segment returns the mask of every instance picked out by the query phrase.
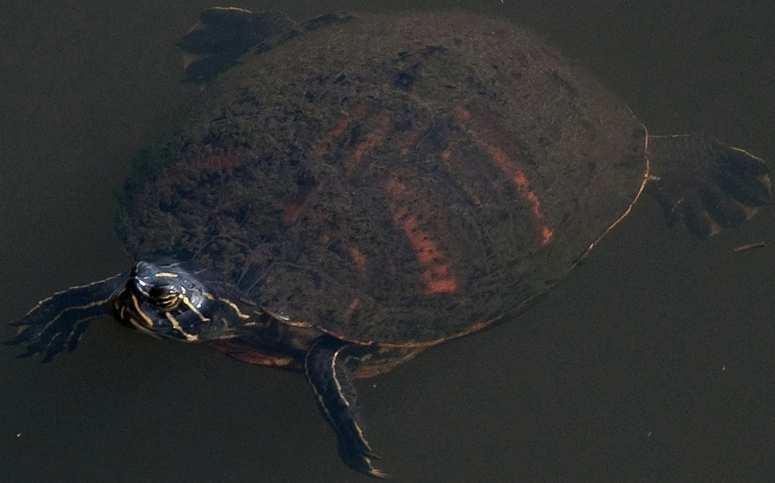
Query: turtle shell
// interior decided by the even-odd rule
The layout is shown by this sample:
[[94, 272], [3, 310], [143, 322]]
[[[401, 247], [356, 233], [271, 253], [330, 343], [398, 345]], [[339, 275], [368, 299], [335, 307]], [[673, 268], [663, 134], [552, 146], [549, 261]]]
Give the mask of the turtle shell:
[[436, 14], [384, 15], [359, 14], [351, 20], [304, 33], [266, 52], [252, 52], [205, 89], [176, 135], [145, 152], [126, 188], [119, 231], [134, 257], [186, 257], [242, 289], [242, 296], [271, 312], [353, 341], [391, 345], [425, 345], [470, 332], [519, 311], [563, 277], [609, 228], [626, 214], [643, 189], [648, 169], [644, 152], [646, 131], [626, 106], [583, 69], [565, 60], [539, 37], [507, 22], [460, 12]]

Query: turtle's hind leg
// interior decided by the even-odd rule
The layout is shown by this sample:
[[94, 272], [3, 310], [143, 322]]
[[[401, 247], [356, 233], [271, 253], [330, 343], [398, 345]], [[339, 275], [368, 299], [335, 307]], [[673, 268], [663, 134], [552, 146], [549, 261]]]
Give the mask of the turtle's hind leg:
[[238, 62], [239, 57], [252, 48], [263, 51], [295, 35], [298, 31], [296, 24], [282, 13], [274, 12], [254, 13], [247, 9], [236, 7], [210, 7], [201, 12], [199, 22], [188, 31], [177, 44], [184, 54], [185, 79], [189, 81], [203, 82], [209, 80]]
[[758, 207], [771, 203], [771, 184], [768, 165], [765, 161], [741, 148], [731, 146], [701, 135], [673, 135], [669, 136], [649, 136], [647, 154], [652, 164], [652, 180], [647, 191], [656, 197], [664, 209], [669, 224], [682, 219], [693, 234], [701, 238], [706, 238], [716, 234], [723, 228], [736, 226], [753, 217]]

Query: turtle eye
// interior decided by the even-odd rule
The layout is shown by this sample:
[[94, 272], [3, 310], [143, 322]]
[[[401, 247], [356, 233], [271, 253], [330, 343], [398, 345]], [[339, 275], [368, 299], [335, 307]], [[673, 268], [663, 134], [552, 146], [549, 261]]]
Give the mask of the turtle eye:
[[154, 285], [148, 292], [148, 297], [153, 304], [163, 310], [171, 310], [176, 308], [181, 302], [180, 295], [174, 287], [170, 285]]

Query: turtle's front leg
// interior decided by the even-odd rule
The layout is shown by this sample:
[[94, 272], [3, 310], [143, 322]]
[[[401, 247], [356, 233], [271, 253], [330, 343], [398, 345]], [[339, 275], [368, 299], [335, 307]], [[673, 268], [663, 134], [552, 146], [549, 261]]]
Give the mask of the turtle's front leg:
[[305, 364], [305, 373], [316, 395], [319, 407], [337, 434], [339, 453], [346, 464], [358, 471], [377, 478], [384, 478], [388, 475], [375, 466], [373, 460], [380, 459], [373, 451], [365, 437], [362, 425], [359, 421], [356, 412], [356, 396], [347, 362], [350, 356], [348, 351], [353, 345], [325, 336], [318, 339], [306, 355]]
[[57, 293], [39, 302], [22, 318], [11, 324], [18, 327], [17, 335], [5, 343], [12, 345], [21, 344], [26, 346], [26, 352], [18, 357], [25, 357], [43, 354], [42, 362], [49, 362], [56, 355], [64, 350], [73, 351], [88, 326], [88, 320], [111, 313], [111, 300], [117, 290], [122, 287], [125, 280], [125, 274], [118, 274], [109, 278], [85, 285], [75, 286]]

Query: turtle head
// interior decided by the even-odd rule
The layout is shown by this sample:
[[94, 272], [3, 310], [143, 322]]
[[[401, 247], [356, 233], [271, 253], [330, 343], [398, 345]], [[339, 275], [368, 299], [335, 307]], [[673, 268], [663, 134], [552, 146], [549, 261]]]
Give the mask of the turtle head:
[[129, 273], [123, 272], [95, 282], [74, 286], [56, 293], [40, 301], [20, 319], [11, 324], [18, 327], [16, 336], [5, 342], [9, 344], [24, 344], [28, 350], [20, 356], [43, 355], [43, 362], [51, 361], [60, 352], [74, 350], [87, 329], [90, 320], [111, 314], [127, 325], [152, 336], [188, 342], [201, 342], [234, 337], [241, 328], [256, 324], [246, 312], [255, 316], [246, 303], [231, 295], [238, 293], [221, 282], [205, 280], [202, 271], [189, 270], [179, 263], [150, 263], [141, 261], [134, 264]]
[[119, 292], [113, 300], [113, 309], [118, 319], [131, 327], [152, 336], [188, 342], [197, 342], [228, 337], [240, 323], [250, 318], [239, 309], [237, 304], [212, 291], [214, 287], [207, 287], [205, 282], [199, 279], [197, 274], [184, 268], [181, 264], [156, 264], [139, 260], [132, 268], [123, 290]]

